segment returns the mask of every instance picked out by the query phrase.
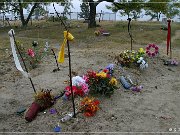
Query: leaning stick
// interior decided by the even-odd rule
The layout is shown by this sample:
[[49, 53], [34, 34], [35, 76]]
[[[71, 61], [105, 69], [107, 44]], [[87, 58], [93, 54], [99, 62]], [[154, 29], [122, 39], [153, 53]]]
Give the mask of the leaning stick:
[[[14, 40], [15, 45], [19, 54], [21, 58], [25, 69], [28, 74], [28, 70], [26, 66], [25, 62], [19, 49], [17, 45], [13, 31], [12, 32], [12, 36]], [[30, 82], [32, 86], [34, 93], [36, 93], [36, 90], [32, 81], [31, 77], [29, 77]]]

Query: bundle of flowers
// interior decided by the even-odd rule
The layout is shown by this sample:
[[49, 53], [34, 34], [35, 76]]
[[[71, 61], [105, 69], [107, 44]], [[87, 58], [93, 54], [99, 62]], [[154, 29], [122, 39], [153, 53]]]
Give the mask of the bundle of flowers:
[[38, 112], [48, 108], [52, 106], [54, 103], [54, 97], [51, 93], [51, 90], [43, 90], [42, 88], [42, 90], [36, 93], [34, 102], [31, 105], [27, 112], [26, 111], [25, 119], [30, 122], [31, 121], [37, 116]]
[[97, 111], [98, 109], [99, 111], [99, 106], [100, 102], [99, 101], [94, 99], [95, 98], [84, 97], [81, 102], [80, 105], [80, 111], [83, 112], [84, 115], [88, 117], [93, 116], [94, 116]]
[[35, 96], [35, 102], [39, 104], [43, 110], [44, 109], [45, 109], [52, 106], [54, 103], [54, 97], [51, 92], [53, 90], [47, 90], [49, 89], [46, 90], [42, 89], [41, 91], [37, 92], [37, 94]]
[[124, 51], [125, 52], [120, 53], [119, 57], [116, 57], [117, 61], [118, 59], [118, 64], [119, 62], [122, 66], [126, 66], [128, 67], [132, 66], [132, 64], [136, 65], [140, 67], [140, 69], [143, 69], [148, 67], [148, 65], [145, 60], [144, 58], [145, 54], [145, 50], [143, 48], [139, 48], [139, 50], [137, 51], [131, 50], [133, 51], [128, 50]]
[[[86, 82], [84, 78], [79, 76], [76, 76], [72, 78], [72, 90], [75, 97], [77, 95], [82, 97], [83, 96], [87, 95], [89, 92], [88, 84]], [[68, 85], [65, 89], [65, 97], [68, 98], [71, 96], [71, 87], [69, 86]]]
[[108, 96], [112, 95], [115, 89], [117, 89], [117, 80], [109, 74], [109, 70], [107, 69], [105, 69], [97, 73], [93, 71], [87, 71], [87, 74], [85, 76], [86, 80], [85, 78], [87, 84], [89, 85], [90, 92], [93, 94], [99, 94]]
[[124, 66], [130, 67], [132, 63], [136, 60], [136, 54], [135, 56], [136, 52], [134, 50], [130, 51], [131, 50], [127, 50], [125, 51], [121, 53], [120, 52], [119, 59], [119, 63]]
[[41, 61], [44, 56], [48, 53], [49, 47], [48, 43], [46, 41], [46, 44], [44, 48], [41, 47], [43, 46], [38, 45], [38, 42], [37, 41], [33, 41], [32, 43], [32, 47], [31, 47], [27, 49], [26, 49], [20, 41], [17, 41], [18, 48], [23, 58], [28, 66], [28, 67], [33, 69], [36, 68]]

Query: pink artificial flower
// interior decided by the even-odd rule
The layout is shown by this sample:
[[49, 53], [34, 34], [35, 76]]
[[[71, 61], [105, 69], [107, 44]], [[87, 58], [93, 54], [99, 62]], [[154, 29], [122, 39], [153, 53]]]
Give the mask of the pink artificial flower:
[[29, 56], [34, 57], [35, 55], [34, 51], [32, 49], [28, 49], [28, 52], [27, 52]]
[[155, 44], [152, 44], [152, 47], [155, 48]]
[[88, 84], [84, 83], [80, 83], [81, 88], [85, 95], [87, 95], [89, 92]]
[[83, 79], [84, 79], [86, 83], [87, 81], [88, 83], [89, 79], [86, 75], [83, 75]]
[[155, 55], [155, 53], [150, 54], [152, 55], [153, 58]]
[[156, 50], [160, 49], [156, 46], [155, 49]]

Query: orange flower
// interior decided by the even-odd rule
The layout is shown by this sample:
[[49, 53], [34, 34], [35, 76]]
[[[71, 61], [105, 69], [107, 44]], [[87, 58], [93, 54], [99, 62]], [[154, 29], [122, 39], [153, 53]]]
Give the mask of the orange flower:
[[97, 111], [98, 109], [99, 111], [99, 107], [97, 106], [101, 103], [97, 100], [94, 100], [94, 98], [84, 97], [86, 98], [82, 98], [84, 99], [82, 100], [80, 105], [81, 105], [80, 109], [81, 108], [80, 110], [84, 112], [84, 115], [88, 117], [93, 116], [94, 116]]

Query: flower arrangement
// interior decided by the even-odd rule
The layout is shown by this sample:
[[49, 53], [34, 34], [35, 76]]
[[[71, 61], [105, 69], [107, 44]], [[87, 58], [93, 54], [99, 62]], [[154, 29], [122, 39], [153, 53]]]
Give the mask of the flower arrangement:
[[51, 93], [51, 90], [46, 90], [42, 89], [41, 91], [37, 92], [37, 94], [33, 97], [35, 98], [34, 102], [33, 102], [28, 110], [25, 115], [25, 119], [30, 122], [31, 121], [37, 116], [38, 112], [48, 108], [52, 106], [53, 105], [55, 100], [54, 101], [54, 97]]
[[35, 96], [35, 102], [39, 104], [43, 110], [44, 109], [51, 107], [54, 103], [54, 97], [51, 93], [52, 90], [47, 90], [49, 89], [45, 90], [43, 89], [40, 91], [36, 93], [38, 94], [35, 94], [34, 98]]
[[81, 102], [80, 105], [80, 111], [83, 112], [84, 115], [88, 117], [94, 116], [97, 111], [98, 109], [99, 111], [99, 106], [100, 102], [99, 101], [94, 99], [95, 98], [84, 97]]
[[[82, 97], [83, 96], [87, 95], [89, 93], [89, 89], [88, 85], [83, 77], [77, 76], [76, 76], [72, 78], [72, 90], [75, 97], [77, 95]], [[68, 87], [65, 87], [65, 97], [68, 98], [69, 98], [71, 94], [71, 90], [70, 86], [66, 86]]]
[[133, 62], [134, 62], [136, 58], [135, 54], [136, 52], [134, 50], [130, 51], [131, 50], [127, 50], [125, 51], [121, 53], [120, 52], [119, 58], [120, 56], [120, 61], [119, 61], [121, 65], [125, 66], [130, 67]]
[[117, 59], [118, 63], [119, 63], [123, 66], [131, 67], [133, 64], [136, 65], [137, 65], [141, 68], [139, 69], [143, 69], [147, 67], [148, 67], [148, 66], [144, 59], [145, 54], [145, 50], [143, 48], [139, 48], [139, 50], [137, 51], [131, 50], [133, 51], [127, 50], [121, 53], [120, 54], [117, 58], [117, 55], [115, 59]]
[[87, 74], [85, 76], [86, 80], [85, 78], [87, 84], [89, 85], [90, 92], [93, 94], [99, 94], [108, 96], [112, 95], [115, 89], [117, 89], [117, 80], [109, 74], [109, 70], [107, 69], [105, 69], [97, 73], [93, 71], [87, 71]]
[[[159, 47], [156, 44], [148, 44], [148, 46], [146, 47], [146, 53], [149, 57], [154, 57], [157, 56], [159, 52]], [[152, 49], [152, 48], [154, 48]], [[153, 50], [153, 49], [155, 49]]]
[[44, 56], [48, 53], [49, 49], [48, 50], [49, 46], [48, 47], [46, 42], [45, 48], [42, 49], [42, 48], [40, 45], [39, 46], [37, 41], [33, 41], [32, 43], [32, 47], [31, 47], [27, 49], [26, 49], [20, 41], [16, 41], [19, 50], [22, 55], [23, 59], [25, 60], [26, 64], [28, 67], [33, 69], [36, 68], [41, 61]]

